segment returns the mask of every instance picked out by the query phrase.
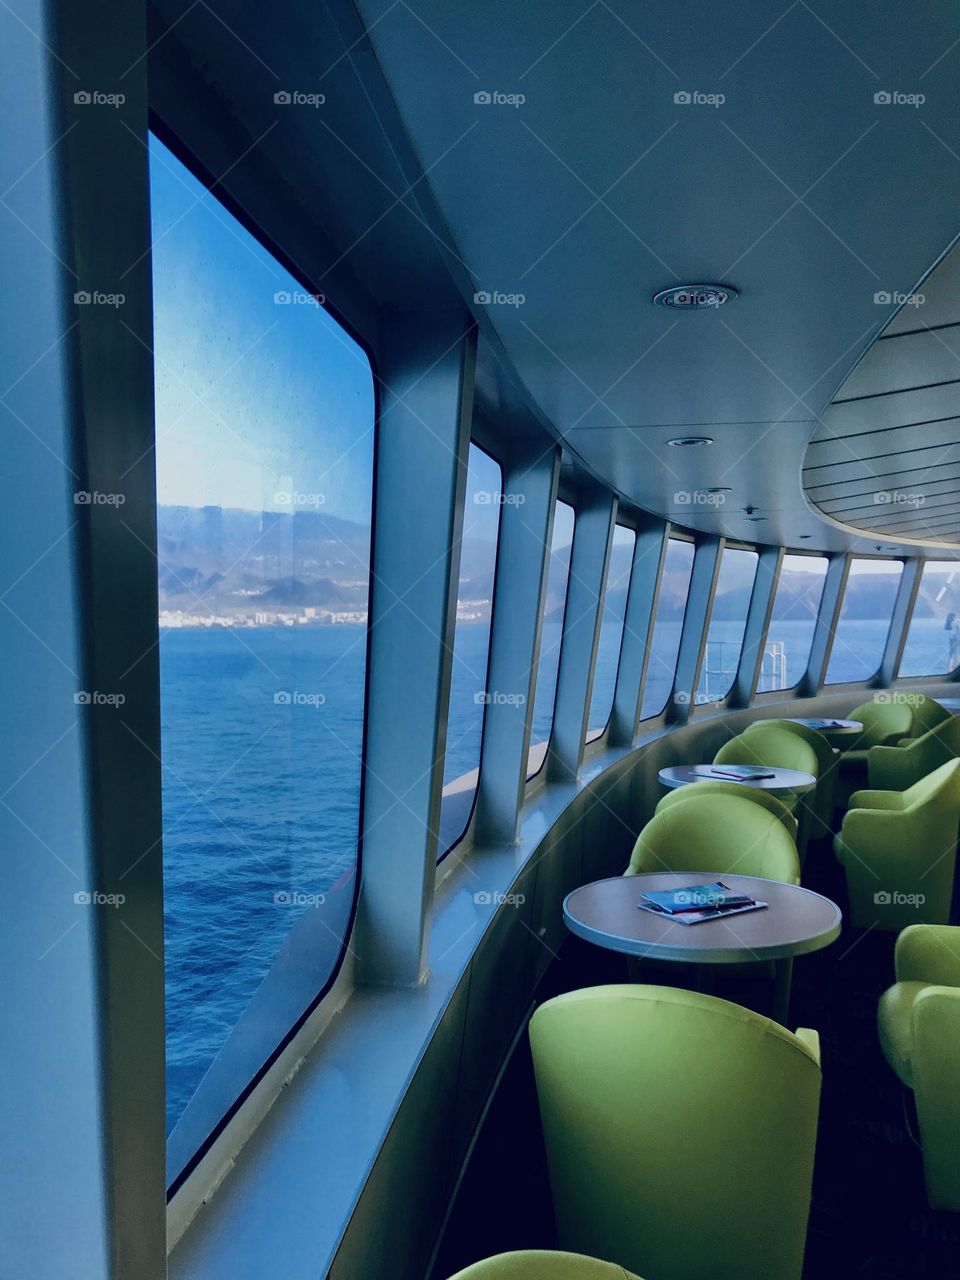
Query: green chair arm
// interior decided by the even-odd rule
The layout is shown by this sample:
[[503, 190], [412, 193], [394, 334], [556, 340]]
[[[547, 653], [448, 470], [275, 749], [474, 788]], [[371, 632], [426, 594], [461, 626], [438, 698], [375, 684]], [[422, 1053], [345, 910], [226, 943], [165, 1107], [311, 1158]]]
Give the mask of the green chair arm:
[[820, 1046], [820, 1040], [818, 1032], [814, 1029], [806, 1028], [797, 1028], [794, 1034], [809, 1051], [819, 1065], [821, 1061]]
[[852, 793], [847, 808], [854, 809], [883, 810], [898, 810], [903, 808], [903, 797], [901, 792], [888, 790], [863, 790]]
[[960, 1055], [956, 1052], [960, 1039], [960, 989], [950, 986], [931, 986], [919, 994], [914, 1005], [912, 1065], [913, 1083], [923, 1152], [925, 1177], [928, 1200], [933, 1208], [960, 1211], [960, 1162], [956, 1159], [960, 1144]]
[[960, 926], [922, 924], [908, 926], [898, 935], [895, 951], [895, 968], [897, 981], [919, 981], [960, 988]]

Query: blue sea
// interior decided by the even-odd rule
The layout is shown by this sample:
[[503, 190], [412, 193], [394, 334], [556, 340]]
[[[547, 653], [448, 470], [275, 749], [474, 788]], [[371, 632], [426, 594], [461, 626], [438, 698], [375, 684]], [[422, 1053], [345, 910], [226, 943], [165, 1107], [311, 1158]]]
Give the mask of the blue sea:
[[[294, 921], [350, 867], [356, 859], [366, 635], [363, 626], [164, 630], [161, 641], [168, 1086], [168, 1127], [172, 1127], [275, 958]], [[487, 626], [477, 622], [457, 627], [445, 780], [449, 781], [477, 767], [479, 756], [486, 672]], [[836, 647], [831, 680], [867, 679], [877, 667], [887, 630], [885, 621], [856, 622], [853, 637]], [[533, 742], [549, 736], [561, 624], [548, 622], [543, 629], [543, 659], [535, 708]], [[949, 638], [938, 620], [916, 622], [908, 648], [911, 673], [935, 672], [946, 665]], [[658, 629], [663, 661], [652, 655], [645, 706], [656, 710], [666, 702], [680, 623]], [[802, 674], [811, 633], [809, 622], [774, 623], [770, 638], [784, 642], [790, 685]], [[611, 703], [619, 656], [618, 645], [600, 645], [594, 702], [601, 728]], [[741, 630], [735, 623], [716, 623], [711, 632], [719, 681]]]

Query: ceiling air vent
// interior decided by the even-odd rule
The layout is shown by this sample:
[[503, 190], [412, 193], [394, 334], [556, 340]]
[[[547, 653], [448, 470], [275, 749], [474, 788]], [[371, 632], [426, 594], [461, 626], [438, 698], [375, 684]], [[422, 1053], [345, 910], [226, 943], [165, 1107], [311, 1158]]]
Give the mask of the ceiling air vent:
[[738, 291], [731, 286], [715, 284], [687, 284], [664, 289], [655, 294], [653, 300], [654, 304], [682, 311], [714, 309], [738, 297]]

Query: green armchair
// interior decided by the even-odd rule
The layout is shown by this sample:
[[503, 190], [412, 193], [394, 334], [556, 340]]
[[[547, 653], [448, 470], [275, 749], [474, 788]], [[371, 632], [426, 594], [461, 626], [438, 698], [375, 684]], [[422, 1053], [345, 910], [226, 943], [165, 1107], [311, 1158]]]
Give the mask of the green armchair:
[[927, 1197], [932, 1208], [960, 1211], [960, 989], [960, 926], [914, 925], [905, 929], [897, 939], [895, 954], [896, 983], [881, 996], [878, 1011], [878, 1030], [883, 1054], [903, 1083], [913, 1090], [919, 1122]]
[[902, 790], [915, 783], [944, 763], [960, 757], [960, 718], [952, 716], [919, 737], [908, 741], [902, 746], [878, 746], [868, 751], [869, 786], [874, 789]]
[[872, 700], [852, 709], [848, 718], [862, 722], [865, 728], [858, 735], [842, 735], [832, 739], [828, 733], [828, 740], [841, 750], [839, 776], [836, 795], [837, 805], [847, 807], [851, 793], [867, 784], [867, 754], [872, 747], [895, 743], [912, 733], [913, 707], [888, 692], [879, 692]]
[[951, 711], [935, 700], [921, 693], [910, 695], [913, 715], [910, 737], [919, 737], [952, 717]]
[[[714, 757], [714, 764], [754, 764], [802, 771], [817, 778], [820, 769], [816, 750], [799, 736], [772, 721], [754, 723], [743, 733], [724, 744]], [[784, 793], [779, 797], [796, 816], [798, 821], [797, 846], [802, 864], [815, 819], [817, 799], [815, 789], [808, 794], [798, 795]]]
[[[652, 1280], [732, 1280], [763, 1276], [765, 1280], [801, 1280], [820, 1094], [819, 1048], [815, 1031], [792, 1033], [771, 1021], [726, 1000], [663, 986], [621, 985], [572, 992], [546, 1002], [534, 1013], [529, 1030], [556, 1218], [562, 1247], [607, 1257]], [[690, 1239], [692, 1221], [705, 1227], [703, 1239]]]
[[852, 920], [859, 928], [873, 927], [895, 931], [913, 923], [944, 923], [949, 920], [960, 818], [960, 759], [945, 763], [905, 791], [873, 790], [856, 792], [833, 845], [838, 858], [845, 868]]
[[479, 1262], [457, 1273], [451, 1280], [641, 1280], [621, 1266], [582, 1255], [561, 1252], [536, 1250], [502, 1254]]
[[730, 781], [710, 779], [671, 789], [657, 804], [655, 813], [660, 813], [678, 803], [713, 795], [725, 795], [748, 800], [759, 805], [775, 816], [793, 840], [796, 840], [798, 827], [797, 820], [787, 807], [772, 793], [749, 787]]
[[770, 720], [751, 724], [744, 732], [748, 735], [755, 735], [757, 730], [763, 726], [769, 726], [791, 733], [800, 738], [812, 748], [817, 758], [817, 784], [815, 796], [810, 806], [810, 834], [819, 837], [833, 834], [833, 823], [836, 800], [836, 785], [840, 758], [824, 735], [808, 726], [788, 720]]
[[[638, 835], [625, 875], [671, 871], [710, 874], [738, 873], [798, 884], [800, 880], [800, 867], [796, 844], [776, 813], [742, 795], [710, 792], [690, 796], [681, 802], [675, 801], [658, 810]], [[691, 784], [690, 791], [702, 784]]]

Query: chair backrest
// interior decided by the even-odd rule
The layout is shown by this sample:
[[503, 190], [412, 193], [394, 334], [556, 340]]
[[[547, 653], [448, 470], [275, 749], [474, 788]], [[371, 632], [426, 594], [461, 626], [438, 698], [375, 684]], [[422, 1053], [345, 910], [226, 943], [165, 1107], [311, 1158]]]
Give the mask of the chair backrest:
[[903, 809], [910, 810], [929, 804], [941, 804], [960, 807], [960, 759], [952, 759], [936, 768], [906, 789], [903, 794]]
[[882, 745], [890, 738], [909, 735], [913, 724], [913, 708], [905, 702], [892, 700], [892, 695], [880, 695], [881, 700], [873, 699], [853, 709], [848, 717], [864, 724], [863, 732], [842, 745], [851, 749], [866, 749], [875, 745]]
[[769, 720], [750, 724], [744, 732], [748, 735], [754, 734], [762, 727], [778, 728], [800, 738], [812, 748], [817, 758], [817, 787], [813, 809], [817, 824], [816, 834], [827, 834], [831, 829], [835, 805], [836, 785], [840, 757], [834, 753], [833, 747], [824, 735], [806, 725], [798, 724], [789, 720]]
[[684, 803], [676, 802], [655, 814], [639, 834], [625, 875], [634, 875], [649, 872], [678, 872], [751, 875], [796, 884], [800, 882], [800, 864], [796, 844], [777, 816], [764, 807], [740, 795], [708, 793], [689, 797]]
[[582, 1255], [555, 1251], [532, 1250], [498, 1255], [479, 1262], [457, 1273], [451, 1280], [641, 1280], [621, 1266]]
[[659, 813], [677, 803], [709, 795], [729, 795], [758, 804], [778, 819], [792, 839], [797, 840], [797, 820], [786, 806], [772, 793], [744, 786], [735, 782], [717, 779], [693, 783], [670, 790], [657, 804], [655, 813]]
[[942, 721], [920, 737], [912, 740], [902, 747], [880, 746], [871, 749], [867, 755], [871, 788], [905, 790], [922, 780], [940, 766], [960, 756], [960, 717], [951, 716], [948, 720]]
[[717, 998], [667, 987], [633, 985], [598, 987], [563, 995], [544, 1004], [531, 1019], [530, 1036], [558, 1230], [562, 1247], [603, 1255], [652, 1280], [799, 1280], [801, 1275], [819, 1107], [820, 1069], [813, 1053], [795, 1035], [751, 1011]]
[[751, 726], [749, 730], [727, 742], [715, 755], [714, 764], [730, 763], [757, 764], [802, 771], [817, 777], [819, 772], [819, 764], [816, 752], [803, 738], [774, 723], [758, 722]]
[[951, 718], [952, 713], [936, 700], [922, 694], [911, 695], [912, 699], [912, 721], [911, 734], [915, 737], [921, 736], [941, 723]]

